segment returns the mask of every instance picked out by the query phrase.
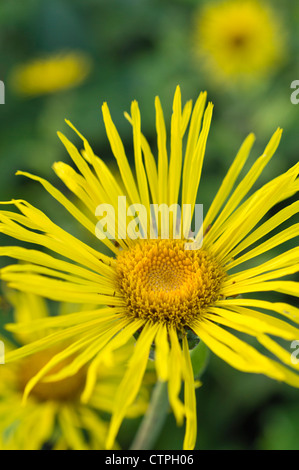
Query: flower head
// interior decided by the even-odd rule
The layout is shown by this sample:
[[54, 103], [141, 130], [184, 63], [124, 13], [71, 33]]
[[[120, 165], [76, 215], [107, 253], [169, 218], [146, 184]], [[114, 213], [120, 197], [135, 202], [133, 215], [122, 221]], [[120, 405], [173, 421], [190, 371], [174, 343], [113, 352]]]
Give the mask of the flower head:
[[63, 52], [45, 56], [17, 66], [11, 71], [10, 81], [13, 88], [17, 94], [25, 96], [37, 96], [56, 92], [77, 86], [83, 82], [89, 74], [91, 69], [91, 60], [89, 56], [82, 52], [73, 51], [71, 52]]
[[[62, 358], [56, 365], [50, 364], [54, 356], [62, 356], [70, 343], [63, 343], [35, 353], [12, 363], [0, 366], [0, 450], [39, 450], [44, 448], [73, 450], [104, 449], [108, 426], [107, 418], [103, 418], [103, 414], [111, 413], [113, 408], [113, 398], [121, 380], [123, 371], [134, 348], [134, 344], [132, 340], [115, 353], [113, 361], [108, 361], [98, 364], [96, 383], [88, 404], [82, 404], [79, 399], [85, 385], [87, 368], [77, 363], [77, 370], [70, 376], [61, 379], [60, 374], [62, 370], [78, 359], [76, 354]], [[15, 315], [16, 321], [22, 321], [23, 325], [29, 323], [33, 317], [38, 321], [48, 318], [49, 311], [45, 301], [41, 298], [32, 294], [9, 292], [9, 298], [15, 306]], [[138, 398], [128, 411], [127, 417], [135, 417], [143, 414], [147, 408], [148, 400], [148, 389], [144, 386]], [[47, 371], [42, 380], [35, 384], [25, 406], [22, 405], [22, 397], [28, 382], [40, 372], [46, 366]], [[47, 330], [40, 330], [34, 333], [19, 335], [15, 338], [21, 345], [39, 339], [48, 334]], [[6, 352], [13, 351], [17, 348], [4, 338]], [[148, 373], [148, 380], [152, 382], [153, 377]]]
[[211, 75], [222, 80], [230, 81], [255, 79], [267, 75], [281, 62], [284, 51], [284, 39], [277, 15], [265, 4], [257, 0], [228, 0], [210, 4], [199, 10], [194, 33], [195, 47], [209, 70]]
[[[37, 181], [87, 229], [94, 234], [99, 218], [97, 209], [100, 204], [111, 204], [119, 221], [114, 241], [107, 237], [98, 242], [99, 249], [95, 249], [68, 233], [49, 219], [45, 214], [25, 201], [12, 201], [20, 213], [4, 211], [0, 213], [1, 231], [18, 239], [45, 247], [55, 254], [17, 247], [1, 247], [0, 254], [26, 262], [1, 269], [1, 276], [11, 287], [57, 300], [97, 304], [100, 308], [9, 327], [16, 332], [35, 331], [46, 326], [54, 332], [8, 355], [8, 361], [17, 359], [67, 340], [72, 344], [63, 354], [64, 359], [76, 353], [81, 365], [88, 363], [87, 382], [80, 399], [87, 401], [91, 395], [96, 378], [95, 372], [97, 363], [135, 336], [136, 346], [117, 393], [107, 443], [108, 448], [112, 446], [127, 409], [134, 401], [142, 382], [149, 356], [154, 354], [155, 365], [159, 381], [167, 382], [169, 400], [178, 424], [186, 418], [185, 449], [193, 449], [196, 439], [196, 413], [195, 384], [187, 335], [194, 334], [216, 354], [234, 367], [244, 372], [260, 373], [299, 387], [298, 366], [291, 364], [288, 353], [276, 340], [292, 341], [298, 336], [299, 309], [287, 303], [264, 300], [259, 293], [272, 291], [298, 297], [298, 282], [280, 279], [298, 271], [299, 248], [290, 249], [261, 262], [258, 256], [298, 236], [298, 223], [271, 235], [271, 233], [298, 212], [298, 202], [291, 204], [265, 220], [266, 214], [278, 203], [296, 194], [299, 188], [297, 165], [248, 195], [277, 148], [281, 137], [281, 128], [276, 131], [262, 154], [243, 177], [239, 178], [254, 142], [254, 137], [251, 133], [241, 146], [206, 215], [200, 230], [194, 235], [195, 250], [186, 249], [184, 242], [190, 230], [190, 221], [195, 210], [205, 151], [212, 115], [212, 104], [206, 105], [206, 93], [201, 93], [193, 107], [190, 101], [182, 108], [180, 87], [174, 95], [170, 134], [170, 156], [167, 150], [166, 126], [159, 98], [155, 100], [158, 155], [157, 163], [141, 130], [141, 119], [137, 102], [133, 102], [127, 118], [132, 125], [136, 179], [128, 162], [123, 145], [106, 104], [102, 108], [107, 135], [122, 178], [127, 204], [132, 205], [141, 213], [141, 205], [148, 210], [139, 220], [139, 237], [125, 236], [132, 221], [120, 217], [127, 211], [132, 217], [132, 207], [121, 209], [117, 203], [124, 195], [115, 177], [103, 161], [95, 155], [86, 139], [78, 132], [84, 147], [81, 154], [65, 136], [59, 135], [78, 170], [63, 163], [55, 163], [54, 170], [66, 185], [87, 208], [84, 212], [47, 181], [29, 174], [24, 174]], [[42, 368], [36, 378], [32, 378], [25, 389], [25, 398], [48, 369]], [[60, 377], [69, 377], [77, 371], [77, 361], [61, 369]], [[164, 204], [169, 207], [179, 201], [184, 210], [181, 215], [175, 206], [173, 211], [159, 213], [159, 207]], [[255, 347], [239, 337], [240, 332], [255, 338]], [[152, 203], [156, 211], [153, 221], [148, 220]], [[100, 251], [102, 243], [112, 252], [110, 256]], [[189, 125], [186, 147], [183, 153], [183, 138]], [[62, 356], [54, 355], [52, 364], [60, 363]], [[186, 207], [191, 207], [190, 217], [185, 219]], [[182, 381], [184, 385], [184, 401], [180, 397]], [[257, 264], [246, 268], [243, 263], [250, 261]], [[173, 229], [165, 236], [165, 224]], [[107, 223], [115, 218], [110, 213]], [[260, 353], [259, 345], [266, 349]]]
[[174, 327], [178, 331], [184, 331], [184, 328], [206, 311], [206, 308], [212, 304], [220, 297], [221, 287], [225, 274], [220, 265], [204, 249], [196, 250], [185, 250], [183, 240], [170, 240], [160, 239], [139, 243], [129, 250], [125, 250], [118, 255], [116, 269], [118, 286], [127, 306], [127, 314], [137, 319], [141, 319]]

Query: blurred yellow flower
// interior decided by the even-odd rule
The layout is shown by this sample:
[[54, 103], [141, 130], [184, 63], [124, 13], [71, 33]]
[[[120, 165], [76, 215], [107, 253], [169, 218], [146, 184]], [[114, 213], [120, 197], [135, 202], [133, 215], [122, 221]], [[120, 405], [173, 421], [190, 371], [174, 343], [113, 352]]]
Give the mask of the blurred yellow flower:
[[73, 51], [71, 52], [63, 52], [45, 57], [39, 58], [17, 66], [13, 69], [10, 78], [10, 82], [12, 87], [17, 94], [29, 96], [35, 96], [52, 93], [74, 87], [82, 83], [90, 73], [91, 67], [91, 60], [89, 56], [82, 52]]
[[276, 66], [280, 63], [284, 54], [284, 34], [281, 29], [277, 15], [265, 4], [256, 0], [229, 0], [210, 4], [199, 10], [195, 23], [195, 45], [197, 53], [203, 58], [209, 73], [217, 79], [231, 81], [258, 78], [266, 75]]
[[[0, 366], [0, 450], [38, 450], [43, 448], [73, 450], [89, 450], [104, 449], [106, 439], [108, 431], [109, 422], [103, 419], [101, 413], [112, 413], [115, 395], [128, 361], [133, 352], [134, 340], [118, 350], [105, 362], [99, 363], [97, 369], [97, 379], [88, 406], [80, 401], [80, 395], [83, 390], [86, 380], [86, 366], [81, 364], [76, 354], [62, 359], [60, 364], [52, 365], [55, 354], [63, 357], [63, 349], [56, 345], [44, 351], [37, 352], [29, 357], [13, 363]], [[30, 319], [47, 321], [48, 311], [45, 300], [32, 294], [13, 293], [11, 298], [15, 306], [15, 320], [31, 324]], [[148, 404], [149, 392], [145, 384], [137, 399], [128, 411], [127, 417], [131, 418], [139, 416], [145, 412]], [[48, 367], [46, 376], [35, 385], [25, 405], [22, 401], [23, 393], [27, 383], [44, 367]], [[77, 372], [69, 377], [60, 378], [62, 368], [70, 365], [71, 360], [76, 362]], [[35, 339], [43, 342], [43, 336], [48, 330], [35, 332]], [[6, 352], [12, 351], [16, 348], [4, 338]], [[22, 339], [33, 340], [33, 333], [26, 335], [26, 327]], [[154, 380], [153, 374], [149, 371], [147, 385]], [[117, 443], [114, 448], [120, 448]], [[63, 344], [68, 347], [68, 342]]]

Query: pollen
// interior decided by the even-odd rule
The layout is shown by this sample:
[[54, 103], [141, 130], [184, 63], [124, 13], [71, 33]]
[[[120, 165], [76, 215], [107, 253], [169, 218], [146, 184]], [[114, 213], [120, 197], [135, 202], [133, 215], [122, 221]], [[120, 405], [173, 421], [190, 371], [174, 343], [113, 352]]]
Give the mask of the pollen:
[[[84, 387], [86, 376], [86, 372], [84, 368], [81, 368], [76, 374], [57, 381], [45, 382], [40, 382], [35, 385], [31, 392], [31, 396], [40, 401], [71, 402], [77, 400]], [[60, 351], [50, 348], [35, 354], [22, 360], [20, 364], [18, 379], [19, 383], [19, 389], [23, 392], [29, 380], [45, 366], [52, 357]], [[65, 367], [71, 362], [70, 357], [52, 368], [46, 375], [51, 375], [58, 372]]]
[[158, 239], [156, 240], [140, 240], [131, 248], [120, 253], [117, 259], [117, 286], [125, 301], [127, 314], [132, 317], [146, 320], [155, 323], [162, 323], [172, 325], [178, 330], [183, 330], [195, 319], [200, 319], [201, 315], [220, 297], [221, 285], [226, 274], [217, 261], [205, 249], [191, 250], [186, 250], [184, 240], [170, 240]]

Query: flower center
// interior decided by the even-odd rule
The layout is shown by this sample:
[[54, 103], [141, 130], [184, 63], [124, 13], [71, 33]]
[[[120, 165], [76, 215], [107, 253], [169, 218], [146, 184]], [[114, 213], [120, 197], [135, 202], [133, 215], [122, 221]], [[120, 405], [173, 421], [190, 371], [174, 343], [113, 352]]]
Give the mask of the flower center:
[[[86, 372], [84, 368], [82, 368], [74, 375], [58, 381], [48, 382], [39, 382], [32, 390], [31, 395], [41, 401], [46, 401], [50, 400], [57, 401], [73, 401], [78, 398], [84, 386], [86, 376]], [[19, 389], [23, 392], [28, 382], [55, 354], [60, 351], [52, 348], [33, 355], [23, 360], [20, 365], [19, 376]], [[46, 375], [51, 375], [58, 372], [70, 363], [74, 359], [73, 358], [68, 358], [52, 368]]]
[[141, 240], [133, 247], [119, 254], [117, 260], [117, 285], [125, 301], [128, 315], [145, 320], [170, 324], [181, 331], [195, 319], [199, 319], [202, 313], [219, 298], [222, 281], [225, 275], [224, 271], [214, 258], [205, 249], [193, 250], [184, 250], [184, 240]]
[[233, 35], [232, 36], [230, 39], [231, 46], [236, 49], [241, 49], [245, 47], [248, 41], [248, 37], [246, 37], [246, 35], [241, 33], [237, 33]]

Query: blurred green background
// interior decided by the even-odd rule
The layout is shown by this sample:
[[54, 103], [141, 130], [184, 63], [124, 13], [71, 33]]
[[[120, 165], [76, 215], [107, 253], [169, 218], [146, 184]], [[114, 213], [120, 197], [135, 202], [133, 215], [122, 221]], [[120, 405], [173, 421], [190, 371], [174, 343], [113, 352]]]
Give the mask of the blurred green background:
[[[51, 166], [57, 160], [70, 161], [56, 134], [58, 130], [64, 133], [77, 145], [81, 145], [77, 137], [63, 120], [68, 118], [90, 142], [95, 152], [107, 162], [113, 163], [101, 116], [101, 105], [106, 100], [132, 162], [132, 133], [130, 125], [123, 116], [124, 111], [130, 111], [130, 102], [137, 98], [141, 110], [142, 130], [155, 150], [156, 142], [155, 130], [154, 97], [159, 94], [165, 112], [166, 122], [170, 122], [172, 100], [177, 83], [181, 86], [183, 101], [196, 98], [201, 89], [208, 91], [208, 99], [214, 103], [214, 117], [208, 143], [199, 200], [206, 207], [212, 199], [242, 141], [248, 133], [254, 132], [257, 138], [251, 162], [262, 152], [271, 135], [278, 126], [284, 129], [283, 138], [276, 155], [258, 182], [263, 183], [287, 169], [298, 161], [299, 106], [291, 103], [291, 82], [299, 78], [299, 38], [298, 34], [299, 2], [269, 1], [279, 18], [286, 37], [283, 63], [268, 75], [248, 86], [241, 82], [231, 86], [216, 82], [208, 73], [195, 52], [197, 46], [194, 40], [194, 19], [204, 5], [213, 2], [190, 0], [25, 0], [2, 0], [0, 4], [0, 78], [5, 84], [5, 105], [0, 106], [0, 200], [23, 198], [37, 206], [74, 233], [83, 236], [82, 231], [69, 220], [65, 221], [64, 209], [50, 199], [38, 184], [14, 175], [17, 170], [28, 171], [46, 178], [65, 191], [63, 186], [54, 175]], [[299, 395], [297, 391], [263, 377], [238, 373], [213, 355], [203, 378], [203, 385], [198, 391], [198, 449], [299, 449]], [[10, 77], [16, 67], [31, 60], [62, 51], [79, 51], [88, 57], [92, 65], [90, 72], [84, 81], [77, 86], [37, 96], [23, 96], [15, 91]], [[181, 449], [184, 429], [175, 427], [174, 418], [170, 416], [157, 443], [157, 449]], [[120, 442], [124, 447], [128, 446], [137, 424], [125, 422], [120, 435]], [[2, 322], [8, 317], [4, 308]], [[0, 243], [12, 243], [2, 237]]]

